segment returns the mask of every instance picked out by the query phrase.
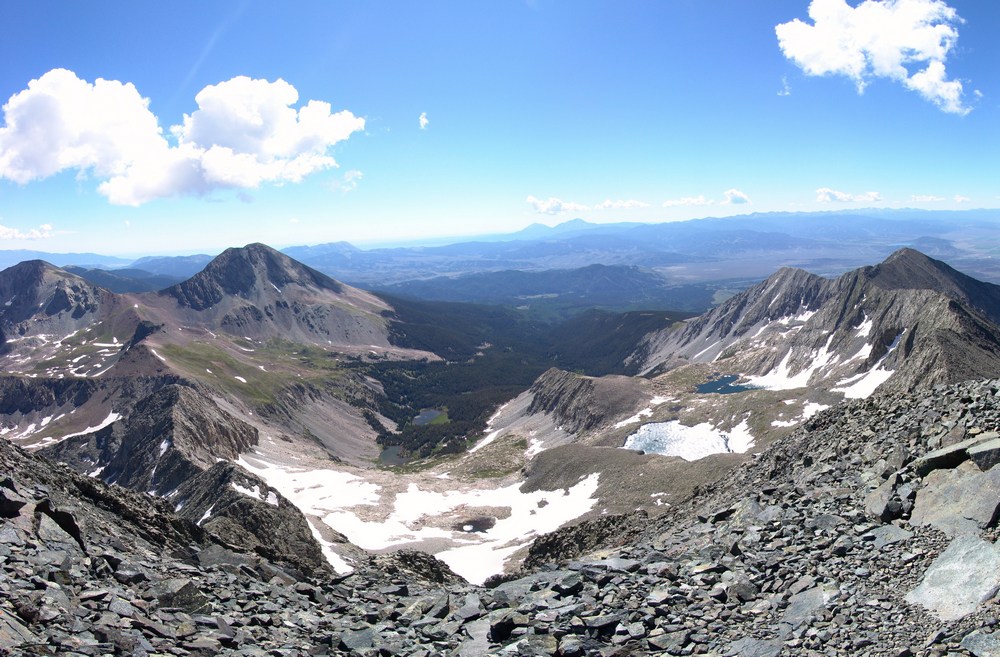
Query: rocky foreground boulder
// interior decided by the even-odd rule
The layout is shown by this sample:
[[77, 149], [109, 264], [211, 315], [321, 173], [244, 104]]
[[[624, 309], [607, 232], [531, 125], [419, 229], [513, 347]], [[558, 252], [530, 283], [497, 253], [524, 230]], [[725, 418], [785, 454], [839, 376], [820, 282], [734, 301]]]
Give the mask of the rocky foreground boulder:
[[83, 477], [0, 442], [0, 653], [19, 655], [477, 655], [700, 655], [772, 657], [780, 655], [1000, 655], [996, 593], [1000, 585], [1000, 550], [996, 543], [1000, 498], [993, 483], [1000, 454], [1000, 380], [938, 387], [917, 395], [870, 398], [821, 412], [803, 427], [657, 519], [635, 514], [583, 523], [537, 542], [528, 561], [533, 570], [495, 579], [484, 587], [469, 586], [430, 556], [407, 552], [378, 557], [349, 576], [334, 576], [275, 564], [258, 551], [244, 551], [175, 514], [163, 501]]

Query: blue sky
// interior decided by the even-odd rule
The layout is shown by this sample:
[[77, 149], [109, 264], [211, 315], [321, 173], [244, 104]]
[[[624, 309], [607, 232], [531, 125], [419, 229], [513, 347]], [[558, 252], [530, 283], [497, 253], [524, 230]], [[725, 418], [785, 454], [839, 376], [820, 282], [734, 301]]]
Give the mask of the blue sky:
[[205, 252], [259, 240], [277, 246], [346, 240], [361, 244], [511, 231], [535, 222], [555, 224], [578, 216], [592, 221], [667, 221], [755, 212], [913, 207], [940, 209], [1000, 207], [999, 4], [980, 0], [732, 0], [437, 2], [270, 2], [78, 3], [6, 1], [0, 55], [0, 247], [131, 254]]

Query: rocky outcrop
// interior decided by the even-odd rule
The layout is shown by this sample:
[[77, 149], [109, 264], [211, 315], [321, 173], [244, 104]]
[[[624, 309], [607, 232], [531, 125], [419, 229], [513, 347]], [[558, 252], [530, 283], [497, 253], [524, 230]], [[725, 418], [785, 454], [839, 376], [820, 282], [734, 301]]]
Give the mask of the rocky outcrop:
[[539, 377], [529, 390], [533, 395], [528, 414], [551, 414], [557, 424], [570, 433], [584, 432], [626, 415], [647, 398], [639, 380], [623, 376], [590, 377], [553, 368]]
[[478, 655], [499, 653], [559, 656], [648, 654], [789, 655], [987, 655], [994, 645], [997, 551], [994, 523], [953, 538], [913, 519], [941, 471], [964, 477], [994, 469], [980, 470], [966, 442], [962, 458], [923, 457], [982, 435], [983, 446], [1000, 423], [1000, 380], [936, 387], [919, 394], [876, 397], [831, 408], [660, 518], [601, 518], [541, 539], [532, 550], [534, 570], [496, 579], [486, 589], [463, 584], [432, 558], [411, 553], [378, 557], [351, 575], [310, 579], [303, 570], [273, 562], [262, 548], [226, 533], [226, 518], [260, 512], [238, 506], [241, 499], [268, 507], [271, 490], [224, 463], [207, 470], [205, 487], [232, 489], [233, 515], [218, 506], [199, 525], [173, 514], [167, 502], [72, 473], [0, 443], [0, 466], [15, 474], [0, 485], [0, 647], [16, 654], [130, 653], [141, 647], [148, 652], [245, 655], [294, 649], [319, 654]]
[[185, 385], [170, 384], [141, 399], [124, 418], [96, 432], [72, 437], [41, 451], [48, 458], [68, 464], [82, 472], [90, 472], [108, 482], [163, 496], [171, 494], [187, 479], [211, 466], [219, 459], [231, 460], [257, 443], [257, 430], [241, 420], [222, 410], [202, 392]]
[[255, 552], [274, 563], [279, 563], [316, 577], [330, 574], [330, 567], [313, 537], [308, 522], [298, 509], [260, 478], [229, 462], [218, 462], [211, 467], [187, 478], [168, 498], [178, 515], [198, 525], [225, 544], [242, 552]]

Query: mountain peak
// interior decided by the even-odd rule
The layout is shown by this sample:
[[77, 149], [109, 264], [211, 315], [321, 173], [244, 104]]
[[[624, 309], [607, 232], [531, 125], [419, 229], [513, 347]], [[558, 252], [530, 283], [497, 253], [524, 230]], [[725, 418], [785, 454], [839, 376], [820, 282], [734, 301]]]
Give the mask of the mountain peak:
[[958, 291], [967, 292], [970, 285], [980, 285], [981, 283], [955, 270], [943, 262], [931, 258], [916, 250], [909, 248], [901, 248], [893, 253], [884, 261], [869, 270], [869, 275], [873, 283], [884, 289], [924, 289], [953, 294]]
[[341, 283], [297, 261], [262, 243], [251, 243], [244, 247], [229, 248], [211, 261], [202, 271], [186, 281], [165, 290], [161, 293], [176, 297], [181, 304], [199, 310], [213, 306], [228, 295], [246, 296], [255, 290], [266, 290], [272, 286], [277, 293], [287, 285], [324, 289], [339, 294], [342, 290]]

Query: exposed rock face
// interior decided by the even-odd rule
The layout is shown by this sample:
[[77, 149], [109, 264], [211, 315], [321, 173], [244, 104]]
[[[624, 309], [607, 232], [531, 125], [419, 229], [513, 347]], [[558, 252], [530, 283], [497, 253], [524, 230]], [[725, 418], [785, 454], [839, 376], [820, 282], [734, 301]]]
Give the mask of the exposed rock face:
[[210, 467], [219, 459], [233, 460], [258, 442], [258, 434], [255, 428], [219, 408], [204, 393], [187, 386], [174, 384], [165, 386], [142, 399], [126, 417], [97, 432], [69, 438], [41, 452], [48, 457], [70, 465], [79, 471], [94, 472], [106, 481], [134, 489], [164, 496], [174, 493], [185, 480]]
[[39, 260], [34, 260], [21, 263], [0, 272], [0, 320], [0, 329], [7, 338], [40, 332], [22, 322], [40, 316], [46, 321], [43, 330], [59, 329], [66, 332], [86, 323], [100, 310], [102, 303], [110, 298], [110, 294], [78, 277]]
[[370, 294], [342, 284], [262, 244], [252, 244], [245, 247], [228, 249], [210, 262], [203, 271], [188, 280], [157, 293], [161, 299], [173, 298], [177, 304], [176, 312], [198, 323], [214, 327], [232, 335], [257, 339], [278, 338], [299, 342], [344, 345], [388, 345], [388, 334], [381, 313], [389, 309], [386, 304]]
[[645, 371], [670, 369], [691, 362], [713, 363], [719, 368], [749, 375], [779, 375], [786, 387], [818, 386], [841, 391], [848, 396], [865, 396], [856, 388], [880, 386], [884, 392], [1000, 375], [1000, 286], [979, 282], [915, 251], [903, 248], [880, 265], [860, 269], [830, 281], [798, 270], [783, 269], [760, 284], [736, 296], [710, 312], [679, 327], [651, 334], [633, 358], [643, 361]]
[[197, 524], [230, 547], [234, 546], [242, 552], [255, 552], [275, 563], [289, 564], [314, 577], [330, 574], [330, 567], [313, 537], [306, 519], [298, 509], [258, 477], [231, 463], [219, 462], [210, 468], [185, 479], [169, 500], [174, 503], [178, 515]]
[[621, 415], [624, 408], [630, 410], [646, 397], [639, 380], [623, 376], [590, 377], [552, 368], [537, 379], [530, 390], [534, 395], [528, 410], [528, 414], [545, 413], [552, 414], [558, 424], [570, 433], [579, 433], [607, 423], [610, 419]]

